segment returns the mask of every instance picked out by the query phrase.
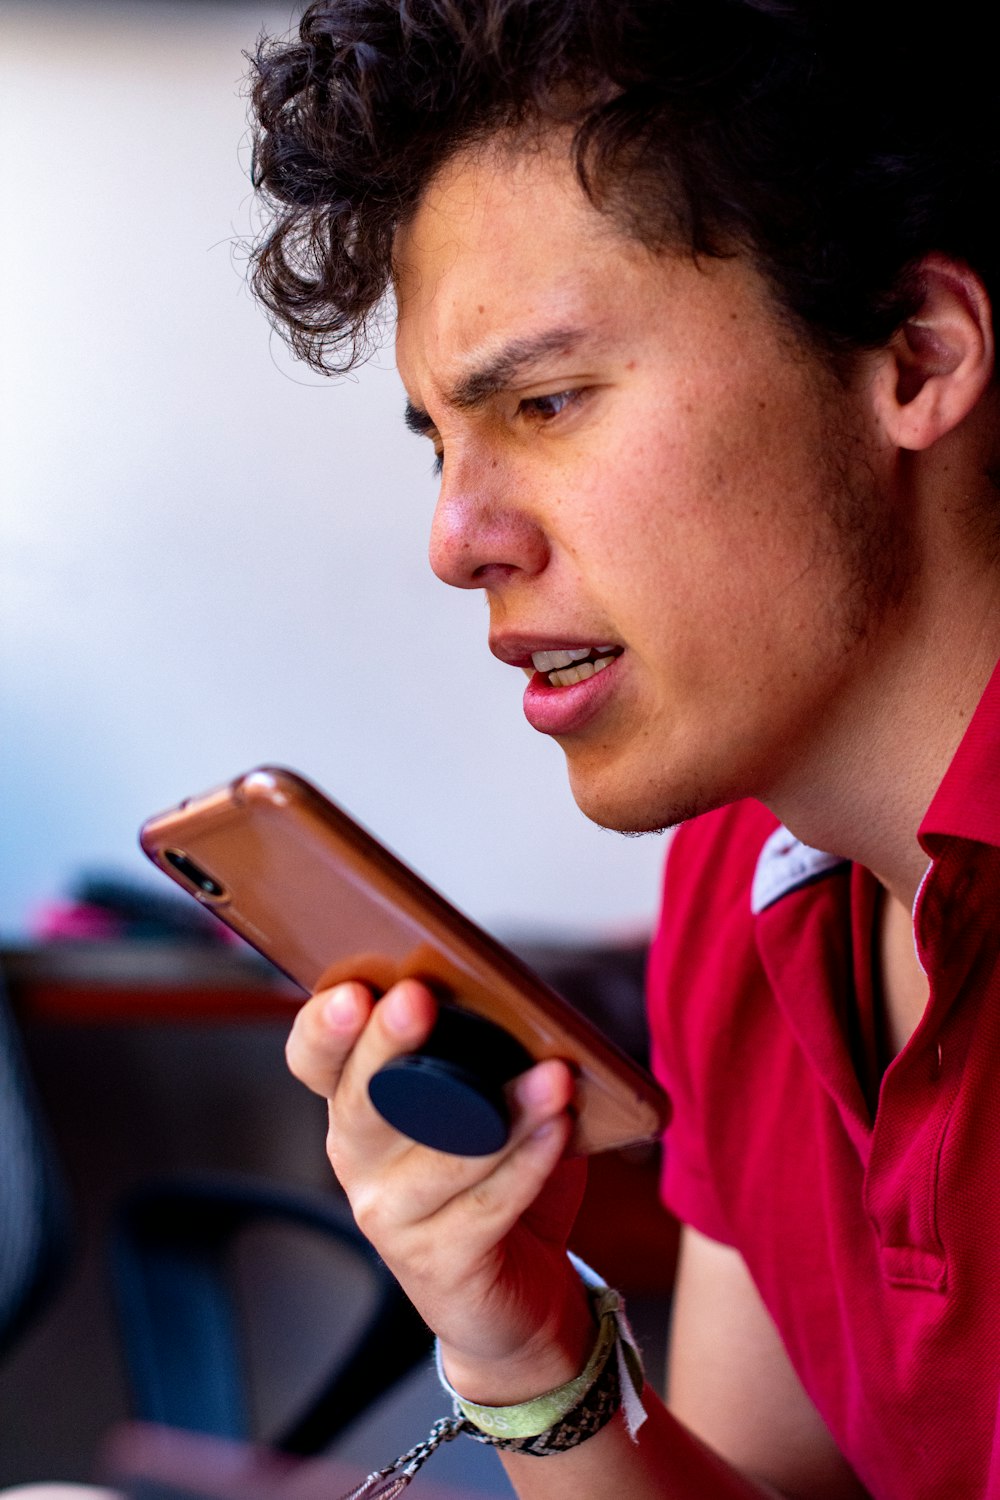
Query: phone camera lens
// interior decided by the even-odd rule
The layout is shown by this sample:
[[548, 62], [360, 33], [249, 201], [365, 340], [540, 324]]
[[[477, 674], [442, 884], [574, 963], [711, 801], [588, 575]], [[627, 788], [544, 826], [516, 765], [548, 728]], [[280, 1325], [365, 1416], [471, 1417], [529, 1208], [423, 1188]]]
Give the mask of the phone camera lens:
[[181, 851], [174, 849], [165, 849], [162, 856], [184, 879], [207, 897], [217, 901], [225, 895], [224, 887], [187, 855]]

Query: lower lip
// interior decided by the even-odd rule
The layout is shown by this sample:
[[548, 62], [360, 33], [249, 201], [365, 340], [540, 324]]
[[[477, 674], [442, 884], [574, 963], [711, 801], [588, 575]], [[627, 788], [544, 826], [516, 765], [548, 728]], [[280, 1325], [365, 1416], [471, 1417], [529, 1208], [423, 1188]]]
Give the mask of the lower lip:
[[526, 686], [523, 699], [524, 714], [530, 725], [538, 732], [558, 736], [571, 734], [586, 727], [604, 707], [609, 697], [616, 689], [622, 657], [616, 657], [609, 666], [581, 682], [565, 687], [552, 687], [544, 675], [536, 672]]

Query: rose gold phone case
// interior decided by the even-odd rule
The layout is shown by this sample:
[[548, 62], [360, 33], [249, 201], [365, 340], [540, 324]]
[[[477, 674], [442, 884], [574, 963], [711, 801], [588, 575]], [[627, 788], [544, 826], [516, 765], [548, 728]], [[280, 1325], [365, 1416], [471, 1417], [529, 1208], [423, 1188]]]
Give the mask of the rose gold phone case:
[[[466, 918], [307, 781], [283, 768], [262, 767], [146, 822], [140, 836], [144, 852], [166, 872], [309, 993], [342, 979], [362, 979], [380, 993], [406, 975], [425, 979], [435, 991], [501, 1025], [538, 1060], [554, 1056], [568, 1059], [578, 1070], [576, 1150], [591, 1153], [657, 1138], [666, 1120], [666, 1100], [656, 1082], [505, 948]], [[188, 856], [221, 886], [221, 895], [201, 892], [167, 861], [167, 854]]]

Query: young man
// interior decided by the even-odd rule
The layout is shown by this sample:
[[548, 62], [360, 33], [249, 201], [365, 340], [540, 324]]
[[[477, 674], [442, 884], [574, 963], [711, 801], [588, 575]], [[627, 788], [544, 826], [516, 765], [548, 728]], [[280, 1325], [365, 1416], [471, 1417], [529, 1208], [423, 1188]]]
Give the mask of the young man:
[[[996, 898], [1000, 891], [1000, 821], [992, 771], [1000, 744], [1000, 504], [992, 310], [998, 259], [990, 191], [998, 141], [994, 91], [970, 9], [916, 36], [904, 6], [786, 0], [330, 0], [307, 11], [297, 44], [264, 48], [257, 62], [257, 179], [276, 215], [257, 260], [257, 288], [300, 352], [323, 369], [349, 365], [391, 288], [409, 425], [432, 441], [443, 467], [430, 561], [445, 582], [487, 591], [493, 653], [532, 674], [523, 701], [528, 722], [560, 743], [578, 804], [602, 825], [634, 832], [684, 822], [672, 851], [650, 983], [654, 1049], [675, 1110], [666, 1145], [666, 1197], [686, 1221], [666, 1407], [648, 1390], [636, 1441], [620, 1415], [562, 1452], [504, 1457], [522, 1497], [1000, 1496], [1000, 1196], [995, 1192], [1000, 1126], [989, 1075], [1000, 1052]], [[509, 1148], [486, 1161], [444, 1157], [399, 1138], [371, 1110], [365, 1082], [387, 1058], [421, 1043], [434, 1019], [431, 996], [406, 982], [375, 1007], [359, 985], [319, 995], [301, 1011], [288, 1049], [293, 1070], [331, 1102], [330, 1156], [359, 1220], [440, 1339], [444, 1372], [466, 1400], [517, 1409], [591, 1368], [593, 1306], [564, 1249], [581, 1188], [579, 1163], [564, 1160], [572, 1080], [559, 1062], [541, 1064], [518, 1082], [519, 1119]]]

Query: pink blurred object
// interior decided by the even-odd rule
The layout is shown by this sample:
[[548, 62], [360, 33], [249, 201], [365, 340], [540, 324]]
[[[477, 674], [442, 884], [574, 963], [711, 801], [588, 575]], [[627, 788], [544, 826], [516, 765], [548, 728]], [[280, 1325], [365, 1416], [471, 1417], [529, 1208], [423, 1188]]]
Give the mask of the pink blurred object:
[[114, 943], [125, 941], [240, 945], [240, 941], [211, 912], [179, 892], [165, 893], [151, 888], [148, 884], [109, 872], [84, 872], [73, 880], [66, 894], [40, 905], [29, 925], [30, 936], [41, 943], [79, 942]]
[[112, 941], [122, 938], [127, 930], [123, 919], [105, 908], [84, 902], [55, 900], [45, 904], [35, 913], [29, 924], [32, 936], [43, 941]]

